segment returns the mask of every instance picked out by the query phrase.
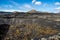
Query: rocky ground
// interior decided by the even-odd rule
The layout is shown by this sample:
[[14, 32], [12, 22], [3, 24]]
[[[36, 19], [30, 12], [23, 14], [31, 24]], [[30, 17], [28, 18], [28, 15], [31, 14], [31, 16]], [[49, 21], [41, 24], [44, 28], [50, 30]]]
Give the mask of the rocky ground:
[[[2, 26], [6, 29], [6, 30], [5, 30], [6, 32], [3, 31], [4, 35], [3, 36], [5, 35], [5, 36], [3, 40], [31, 40], [32, 38], [35, 39], [36, 37], [38, 40], [39, 38], [45, 37], [45, 38], [48, 38], [50, 36], [58, 34], [60, 32], [60, 22], [57, 22], [57, 21], [51, 21], [51, 20], [47, 20], [47, 19], [36, 19], [32, 21], [32, 20], [29, 19], [29, 20], [28, 19], [24, 19], [24, 21], [22, 23], [19, 24], [19, 23], [17, 24], [17, 22], [15, 23], [15, 25], [14, 24], [10, 24], [10, 26], [5, 26], [9, 24], [4, 24], [4, 27], [2, 23], [1, 28]], [[8, 28], [7, 28], [8, 27]], [[7, 30], [7, 31], [6, 30]], [[6, 33], [6, 34], [5, 34]]]
[[28, 13], [28, 11], [25, 15], [25, 13], [21, 13], [17, 12], [18, 13], [6, 14], [7, 15], [3, 14], [4, 15], [0, 14], [0, 32], [1, 32], [0, 36], [0, 40], [34, 40], [32, 39], [37, 40], [38, 40], [42, 38], [47, 38], [47, 39], [51, 36], [58, 35], [59, 32], [60, 34], [60, 15], [54, 14], [50, 13], [52, 14], [47, 13], [43, 14], [42, 12], [41, 15], [38, 11], [38, 13], [35, 13], [31, 14], [33, 13]]

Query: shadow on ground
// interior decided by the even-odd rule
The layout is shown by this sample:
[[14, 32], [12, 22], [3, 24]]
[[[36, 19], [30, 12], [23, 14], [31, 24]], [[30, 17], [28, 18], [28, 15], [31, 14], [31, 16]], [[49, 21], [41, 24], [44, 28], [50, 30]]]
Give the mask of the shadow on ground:
[[3, 40], [7, 33], [9, 29], [9, 26], [11, 25], [7, 24], [0, 24], [0, 40]]

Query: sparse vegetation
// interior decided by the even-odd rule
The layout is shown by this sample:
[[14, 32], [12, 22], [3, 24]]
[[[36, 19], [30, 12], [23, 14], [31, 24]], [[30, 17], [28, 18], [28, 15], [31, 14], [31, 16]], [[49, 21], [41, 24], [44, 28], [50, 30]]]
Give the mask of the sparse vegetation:
[[[19, 38], [23, 40], [27, 40], [32, 38], [41, 36], [42, 34], [42, 36], [47, 35], [52, 35], [59, 32], [59, 31], [50, 27], [44, 27], [40, 26], [37, 24], [19, 24], [21, 25], [12, 26], [14, 27], [10, 28], [10, 33], [9, 31], [8, 34], [9, 36], [11, 31], [12, 36], [13, 34], [13, 39], [15, 37], [19, 39]], [[11, 36], [8, 37], [10, 38]]]

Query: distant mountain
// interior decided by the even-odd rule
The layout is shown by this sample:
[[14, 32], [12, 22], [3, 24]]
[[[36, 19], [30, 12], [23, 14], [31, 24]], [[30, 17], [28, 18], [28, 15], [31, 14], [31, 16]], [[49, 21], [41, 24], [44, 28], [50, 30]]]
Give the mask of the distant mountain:
[[0, 14], [9, 14], [13, 12], [8, 12], [0, 11]]
[[29, 16], [34, 15], [60, 15], [60, 13], [55, 13], [43, 12], [37, 11], [33, 9], [34, 10], [27, 11], [29, 12], [18, 12], [16, 11], [12, 12], [8, 12], [0, 11], [0, 17], [25, 17], [26, 15], [26, 13], [30, 13], [27, 15], [31, 15]]
[[39, 11], [37, 11], [33, 9], [34, 10], [27, 11], [30, 13], [39, 13]]

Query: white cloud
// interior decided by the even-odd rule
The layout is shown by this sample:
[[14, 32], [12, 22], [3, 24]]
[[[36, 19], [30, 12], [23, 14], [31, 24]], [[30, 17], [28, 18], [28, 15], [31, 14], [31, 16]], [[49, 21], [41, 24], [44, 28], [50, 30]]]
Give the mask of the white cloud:
[[32, 6], [29, 4], [24, 4], [23, 7], [26, 12], [30, 10], [34, 9], [33, 6]]
[[29, 9], [33, 7], [32, 6], [28, 4], [25, 4], [24, 7]]
[[60, 7], [56, 7], [58, 8], [55, 8], [55, 10], [60, 10]]
[[32, 0], [32, 3], [36, 2], [36, 0]]
[[58, 7], [54, 9], [56, 13], [60, 13], [60, 7]]
[[43, 3], [41, 1], [33, 0], [32, 1], [32, 3], [36, 5], [41, 5]]
[[55, 5], [60, 5], [60, 2], [56, 2]]
[[38, 1], [34, 3], [36, 4], [34, 5], [41, 5], [42, 3]]

